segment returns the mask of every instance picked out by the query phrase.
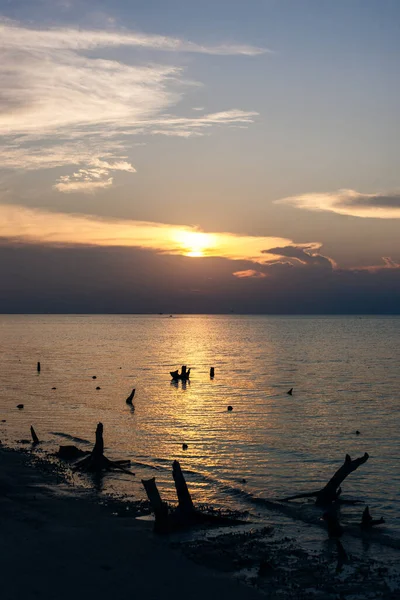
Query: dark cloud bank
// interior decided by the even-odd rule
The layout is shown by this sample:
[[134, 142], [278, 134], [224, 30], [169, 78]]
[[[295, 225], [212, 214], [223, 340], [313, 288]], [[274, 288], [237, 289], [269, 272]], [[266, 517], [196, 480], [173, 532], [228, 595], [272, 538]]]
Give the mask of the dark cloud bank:
[[[328, 258], [296, 248], [283, 248], [275, 249], [282, 257], [272, 264], [262, 266], [247, 262], [213, 258], [197, 259], [179, 256], [158, 255], [147, 251], [117, 248], [26, 246], [18, 244], [4, 243], [0, 248], [0, 313], [230, 313], [312, 314], [400, 314], [400, 269], [394, 261], [386, 261], [386, 267], [369, 270], [336, 270]], [[254, 274], [249, 277], [237, 277], [232, 273], [245, 271]]]

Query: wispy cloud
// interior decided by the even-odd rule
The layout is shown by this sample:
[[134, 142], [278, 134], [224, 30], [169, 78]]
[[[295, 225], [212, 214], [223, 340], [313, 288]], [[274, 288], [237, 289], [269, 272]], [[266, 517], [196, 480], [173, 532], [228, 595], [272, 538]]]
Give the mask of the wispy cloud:
[[3, 20], [0, 24], [0, 34], [4, 45], [8, 47], [37, 49], [82, 50], [90, 50], [107, 47], [137, 47], [164, 51], [198, 53], [218, 55], [238, 55], [255, 56], [272, 51], [268, 49], [246, 45], [224, 44], [213, 46], [198, 44], [187, 40], [166, 36], [119, 30], [104, 31], [100, 30], [84, 30], [73, 28], [58, 28], [38, 29], [22, 27], [17, 23], [9, 20]]
[[314, 211], [326, 211], [333, 212], [338, 214], [364, 218], [378, 218], [385, 219], [400, 218], [400, 192], [398, 191], [369, 194], [359, 192], [349, 189], [342, 189], [335, 192], [319, 193], [310, 193], [286, 198], [275, 201], [276, 204], [286, 204], [299, 208]]
[[53, 187], [61, 192], [69, 193], [78, 191], [85, 193], [92, 193], [98, 189], [110, 187], [113, 183], [113, 177], [109, 174], [114, 171], [123, 171], [133, 173], [136, 171], [131, 164], [125, 161], [119, 161], [112, 163], [97, 158], [90, 161], [91, 168], [80, 169], [71, 175], [66, 175], [60, 176], [57, 182]]
[[251, 269], [246, 269], [248, 270], [237, 271], [233, 273], [233, 277], [234, 276], [239, 279], [255, 278], [260, 279], [267, 277], [267, 274], [264, 273], [260, 271], [258, 271]]
[[[35, 169], [74, 165], [87, 170], [92, 168], [93, 161], [111, 158], [117, 163], [125, 161], [121, 157], [133, 143], [132, 135], [162, 135], [182, 137], [199, 136], [218, 126], [243, 126], [252, 123], [257, 113], [234, 108], [193, 118], [171, 116], [171, 108], [178, 104], [188, 86], [193, 87], [193, 83], [185, 79], [183, 67], [144, 61], [142, 54], [135, 55], [134, 49], [211, 54], [256, 56], [267, 50], [250, 46], [220, 45], [213, 47], [164, 36], [139, 33], [122, 30], [101, 31], [68, 28], [34, 29], [4, 19], [0, 24], [1, 49], [0, 74], [2, 85], [0, 92], [0, 133], [1, 139], [0, 161], [3, 168]], [[68, 180], [58, 180], [55, 189], [64, 190], [82, 189], [81, 171], [78, 176], [71, 174]], [[109, 59], [108, 49], [118, 47], [131, 48], [122, 60]], [[130, 164], [129, 172], [134, 173], [134, 167]], [[102, 183], [110, 181], [109, 175]]]

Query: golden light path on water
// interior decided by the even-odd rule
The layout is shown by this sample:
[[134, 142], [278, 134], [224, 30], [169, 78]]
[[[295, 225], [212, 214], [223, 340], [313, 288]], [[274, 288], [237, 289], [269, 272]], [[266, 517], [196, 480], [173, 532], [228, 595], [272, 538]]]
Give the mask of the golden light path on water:
[[[104, 423], [106, 455], [112, 459], [131, 458], [136, 478], [123, 474], [108, 475], [103, 482], [105, 492], [125, 493], [132, 499], [143, 499], [144, 491], [140, 480], [155, 476], [163, 499], [176, 502], [171, 466], [174, 459], [181, 461], [194, 501], [254, 510], [247, 497], [269, 499], [319, 488], [342, 462], [347, 451], [354, 458], [368, 451], [372, 459], [346, 481], [344, 493], [351, 497], [368, 499], [377, 514], [387, 517], [391, 531], [400, 536], [400, 483], [396, 453], [398, 439], [399, 413], [397, 404], [400, 320], [396, 318], [324, 317], [203, 316], [73, 315], [0, 316], [0, 357], [1, 361], [0, 386], [3, 391], [0, 439], [7, 445], [27, 437], [32, 424], [42, 441], [39, 452], [54, 453], [62, 443], [91, 449], [97, 422]], [[172, 383], [169, 373], [184, 364], [192, 368], [190, 384]], [[134, 386], [136, 390], [134, 412], [124, 402]], [[36, 372], [36, 360], [42, 361], [41, 374]], [[210, 366], [215, 366], [215, 379], [210, 379]], [[24, 411], [16, 408], [23, 398]], [[285, 393], [294, 386], [294, 396]]]
[[223, 232], [202, 232], [196, 226], [178, 225], [123, 219], [108, 219], [82, 214], [60, 213], [14, 205], [0, 204], [0, 238], [20, 242], [53, 245], [87, 245], [107, 247], [133, 247], [168, 254], [195, 257], [218, 257], [233, 260], [246, 260], [257, 263], [264, 263], [276, 260], [276, 255], [267, 253], [269, 249], [291, 246], [307, 248], [308, 251], [317, 250], [322, 246], [317, 242], [298, 244], [287, 238], [271, 236], [252, 236]]

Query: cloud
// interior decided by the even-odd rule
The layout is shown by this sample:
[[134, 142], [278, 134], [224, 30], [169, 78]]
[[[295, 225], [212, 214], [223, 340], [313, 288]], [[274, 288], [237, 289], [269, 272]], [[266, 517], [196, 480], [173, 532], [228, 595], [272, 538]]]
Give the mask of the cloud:
[[259, 278], [264, 278], [267, 276], [265, 273], [251, 269], [247, 269], [249, 270], [238, 271], [234, 272], [233, 275], [234, 276], [240, 279], [254, 278], [261, 279]]
[[198, 44], [185, 40], [166, 36], [119, 30], [104, 31], [98, 30], [84, 30], [72, 28], [60, 28], [38, 29], [24, 27], [12, 21], [3, 19], [0, 23], [0, 33], [3, 46], [18, 49], [22, 47], [34, 50], [40, 49], [45, 50], [92, 50], [107, 47], [136, 47], [164, 51], [197, 53], [217, 55], [238, 55], [255, 56], [271, 52], [270, 49], [245, 45], [223, 44], [212, 46]]
[[[200, 231], [195, 227], [129, 220], [97, 218], [93, 216], [53, 212], [8, 204], [0, 204], [0, 238], [7, 240], [15, 240], [21, 243], [33, 243], [56, 246], [63, 245], [86, 245], [110, 247], [133, 247], [151, 250], [155, 252], [196, 257], [216, 257], [239, 261], [244, 260], [262, 265], [276, 260], [276, 256], [265, 254], [265, 248], [276, 249], [277, 246], [288, 248], [293, 241], [284, 238], [248, 236], [222, 232], [205, 233]], [[67, 176], [58, 183], [63, 191], [67, 192], [75, 186], [82, 191], [93, 192], [93, 188], [104, 187], [112, 184], [101, 177], [96, 181], [91, 174], [80, 176], [79, 171], [73, 180]], [[319, 244], [305, 244], [307, 248], [319, 247]]]
[[[55, 168], [73, 164], [84, 169], [92, 168], [96, 160], [113, 159], [114, 171], [134, 172], [132, 165], [125, 169], [115, 167], [125, 161], [122, 157], [133, 143], [132, 135], [158, 135], [186, 137], [203, 135], [212, 128], [223, 126], [246, 126], [253, 122], [257, 113], [235, 108], [191, 118], [170, 115], [170, 109], [178, 104], [186, 90], [195, 84], [185, 79], [183, 67], [144, 61], [143, 54], [125, 53], [123, 59], [110, 59], [108, 49], [122, 47], [173, 52], [192, 52], [210, 54], [255, 56], [266, 51], [248, 46], [222, 45], [211, 47], [169, 37], [118, 30], [105, 31], [68, 28], [34, 29], [9, 21], [1, 21], [0, 26], [1, 45], [0, 58], [0, 78], [2, 82], [0, 93], [0, 163], [2, 168], [23, 169]], [[65, 191], [66, 180], [56, 182], [56, 189]], [[78, 183], [80, 179], [71, 174], [69, 183]], [[69, 192], [81, 187], [69, 185]]]
[[131, 164], [125, 161], [119, 161], [112, 163], [97, 158], [89, 161], [93, 168], [81, 169], [71, 175], [60, 176], [57, 182], [53, 187], [59, 191], [69, 193], [78, 191], [85, 193], [92, 193], [98, 189], [110, 187], [113, 183], [113, 177], [110, 177], [110, 172], [115, 171], [123, 171], [133, 173], [136, 171]]
[[77, 173], [75, 173], [71, 176], [61, 176], [58, 181], [53, 187], [61, 192], [69, 193], [78, 191], [85, 193], [92, 193], [98, 189], [110, 187], [114, 181], [112, 177], [97, 179], [93, 177], [91, 171], [81, 170]]
[[384, 193], [367, 194], [358, 192], [350, 189], [342, 189], [335, 192], [329, 193], [311, 193], [285, 198], [275, 201], [276, 204], [286, 204], [299, 208], [314, 211], [328, 211], [343, 215], [367, 218], [379, 218], [383, 219], [400, 218], [400, 192], [396, 191]]
[[390, 257], [382, 257], [383, 264], [376, 265], [372, 265], [360, 267], [355, 267], [349, 270], [356, 271], [368, 271], [372, 273], [383, 270], [387, 270], [400, 269], [400, 263], [394, 260]]
[[[3, 283], [0, 298], [0, 312], [7, 313], [123, 313], [181, 313], [304, 314], [398, 314], [400, 305], [400, 269], [384, 268], [376, 271], [305, 268], [298, 262], [297, 266], [280, 263], [264, 265], [256, 268], [269, 275], [262, 278], [253, 277], [241, 278], [232, 276], [232, 261], [216, 258], [196, 260], [180, 255], [161, 254], [133, 247], [62, 246], [0, 242], [0, 279]], [[373, 330], [378, 326], [394, 331], [390, 321], [370, 322], [355, 325]], [[244, 261], [235, 263], [236, 271], [251, 270], [252, 265]], [[337, 321], [331, 322], [333, 328], [343, 326]]]
[[294, 259], [289, 263], [306, 267], [316, 267], [331, 270], [337, 267], [336, 263], [330, 258], [315, 252], [315, 250], [320, 248], [322, 244], [313, 244], [311, 245], [303, 245], [291, 246], [272, 248], [268, 250], [264, 250], [263, 253], [270, 255], [274, 255], [285, 258]]

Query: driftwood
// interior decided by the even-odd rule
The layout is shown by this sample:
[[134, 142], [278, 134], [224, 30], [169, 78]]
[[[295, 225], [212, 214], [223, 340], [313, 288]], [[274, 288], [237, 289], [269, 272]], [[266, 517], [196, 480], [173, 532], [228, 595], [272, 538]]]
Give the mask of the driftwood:
[[379, 519], [373, 519], [371, 515], [370, 516], [369, 508], [367, 505], [363, 512], [361, 524], [360, 525], [362, 529], [369, 529], [375, 525], [384, 524], [385, 522], [384, 518], [382, 517]]
[[153, 511], [155, 515], [155, 524], [154, 531], [160, 533], [169, 533], [180, 529], [203, 524], [221, 526], [239, 524], [241, 521], [227, 517], [203, 512], [194, 507], [185, 479], [178, 461], [173, 461], [173, 474], [178, 500], [178, 507], [174, 510], [170, 510], [167, 504], [163, 502], [157, 487], [154, 477], [148, 480], [142, 480], [145, 489]]
[[65, 445], [59, 447], [59, 451], [56, 454], [58, 458], [65, 460], [75, 460], [92, 453], [89, 451], [85, 451], [80, 449], [74, 445]]
[[155, 520], [154, 531], [157, 533], [167, 533], [169, 529], [168, 510], [169, 512], [168, 504], [162, 501], [162, 500], [155, 482], [155, 478], [154, 477], [148, 480], [142, 480], [142, 484], [143, 484], [155, 515]]
[[180, 380], [185, 381], [189, 380], [191, 368], [187, 369], [187, 368], [184, 364], [181, 369], [181, 373], [179, 373], [179, 370], [174, 371], [169, 373], [174, 381]]
[[129, 461], [112, 461], [105, 457], [104, 454], [103, 425], [102, 423], [98, 423], [96, 430], [96, 439], [94, 447], [90, 454], [76, 461], [74, 465], [74, 469], [89, 472], [99, 473], [103, 471], [107, 471], [116, 469], [133, 475], [135, 474], [125, 468], [129, 463]]
[[126, 400], [126, 403], [131, 406], [133, 407], [133, 403], [132, 403], [135, 393], [135, 389], [134, 387], [132, 391]]
[[299, 494], [284, 498], [283, 501], [315, 497], [316, 499], [316, 504], [320, 506], [325, 506], [337, 501], [342, 491], [340, 486], [341, 484], [347, 476], [367, 461], [369, 457], [368, 453], [365, 453], [362, 457], [352, 460], [350, 455], [346, 454], [345, 460], [342, 466], [337, 470], [333, 476], [325, 486], [325, 487], [317, 491]]
[[30, 428], [30, 430], [32, 438], [32, 443], [35, 445], [40, 443], [39, 438], [38, 438], [36, 433], [32, 425]]
[[176, 491], [178, 499], [178, 509], [181, 514], [185, 518], [191, 517], [195, 511], [193, 503], [184, 477], [179, 462], [175, 460], [173, 463], [173, 478], [175, 483]]

